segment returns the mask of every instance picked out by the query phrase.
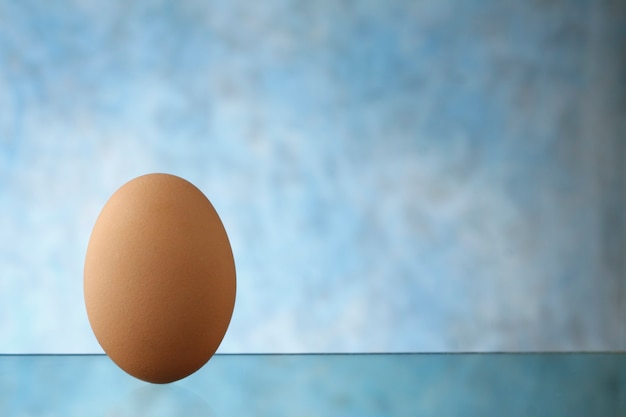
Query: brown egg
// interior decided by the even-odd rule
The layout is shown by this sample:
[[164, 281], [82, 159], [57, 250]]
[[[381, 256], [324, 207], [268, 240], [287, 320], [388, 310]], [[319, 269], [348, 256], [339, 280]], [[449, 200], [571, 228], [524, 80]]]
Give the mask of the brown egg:
[[215, 352], [224, 337], [234, 309], [236, 289], [235, 265], [227, 234], [213, 206], [200, 190], [182, 178], [166, 174], [150, 174], [131, 180], [116, 191], [104, 206], [93, 229], [86, 254], [84, 273], [84, 295], [88, 317], [96, 338], [109, 357], [126, 372], [140, 379], [155, 383], [167, 383], [186, 377], [203, 366]]

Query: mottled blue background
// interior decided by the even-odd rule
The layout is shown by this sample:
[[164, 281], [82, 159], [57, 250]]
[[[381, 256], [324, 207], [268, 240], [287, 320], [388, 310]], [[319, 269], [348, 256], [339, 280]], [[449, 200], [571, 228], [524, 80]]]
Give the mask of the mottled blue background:
[[87, 320], [82, 297], [82, 265], [90, 231], [103, 204], [118, 187], [135, 176], [154, 171], [177, 173], [199, 186], [214, 203], [230, 235], [238, 270], [238, 304], [221, 352], [548, 350], [626, 349], [625, 221], [626, 169], [626, 4], [622, 1], [498, 1], [494, 0], [294, 1], [0, 1], [0, 352], [100, 352]]

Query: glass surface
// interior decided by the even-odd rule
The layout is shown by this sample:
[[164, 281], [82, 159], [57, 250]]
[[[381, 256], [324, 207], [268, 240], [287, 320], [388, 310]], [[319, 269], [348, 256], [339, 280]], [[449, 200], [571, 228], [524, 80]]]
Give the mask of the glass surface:
[[128, 376], [105, 355], [0, 355], [0, 416], [311, 416], [569, 416], [626, 416], [626, 354], [615, 354], [404, 354], [216, 355], [198, 372], [183, 380], [167, 385], [153, 385]]

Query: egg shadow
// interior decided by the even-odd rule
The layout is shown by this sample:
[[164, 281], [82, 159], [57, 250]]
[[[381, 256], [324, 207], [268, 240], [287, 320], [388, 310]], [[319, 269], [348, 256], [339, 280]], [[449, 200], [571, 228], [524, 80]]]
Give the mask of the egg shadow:
[[217, 416], [205, 400], [196, 394], [182, 387], [170, 384], [166, 385], [147, 385], [137, 388], [132, 391], [119, 403], [110, 409], [105, 415], [107, 417], [171, 417], [186, 416], [209, 417], [215, 417]]

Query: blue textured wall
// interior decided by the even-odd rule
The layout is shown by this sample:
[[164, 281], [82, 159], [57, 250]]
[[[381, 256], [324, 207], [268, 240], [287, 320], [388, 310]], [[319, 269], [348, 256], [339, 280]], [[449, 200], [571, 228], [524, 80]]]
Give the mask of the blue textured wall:
[[625, 220], [626, 9], [623, 2], [589, 0], [541, 2], [495, 1], [269, 1], [54, 2], [0, 1], [0, 352], [90, 352], [100, 350], [90, 331], [82, 301], [82, 264], [90, 230], [103, 203], [124, 181], [151, 171], [171, 172], [189, 179], [203, 190], [221, 213], [235, 252], [239, 283], [237, 306], [222, 352], [609, 349], [626, 349]]

